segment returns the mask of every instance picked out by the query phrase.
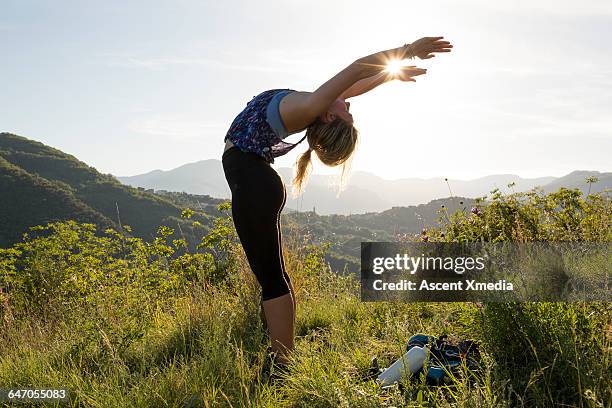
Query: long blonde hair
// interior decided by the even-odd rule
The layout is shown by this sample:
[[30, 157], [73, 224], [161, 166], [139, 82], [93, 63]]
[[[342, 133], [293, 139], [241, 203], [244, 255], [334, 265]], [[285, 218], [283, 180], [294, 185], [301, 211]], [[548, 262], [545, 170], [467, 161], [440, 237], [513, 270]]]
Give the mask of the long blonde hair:
[[342, 165], [342, 170], [338, 193], [339, 194], [342, 190], [344, 186], [345, 175], [350, 171], [351, 160], [353, 152], [355, 151], [358, 139], [358, 130], [351, 124], [341, 118], [337, 118], [330, 122], [324, 122], [319, 118], [309, 126], [306, 132], [306, 136], [309, 146], [308, 150], [299, 156], [296, 162], [296, 174], [293, 180], [293, 198], [298, 197], [302, 192], [308, 178], [309, 171], [312, 166], [312, 151], [315, 151], [318, 158], [323, 164], [332, 167]]

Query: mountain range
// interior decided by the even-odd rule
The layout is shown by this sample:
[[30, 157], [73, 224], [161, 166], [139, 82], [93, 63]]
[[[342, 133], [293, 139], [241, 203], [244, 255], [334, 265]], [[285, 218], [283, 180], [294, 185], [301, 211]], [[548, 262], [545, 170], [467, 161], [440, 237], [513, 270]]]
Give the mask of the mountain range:
[[[119, 230], [127, 224], [133, 229], [131, 234], [149, 241], [154, 237], [158, 226], [163, 225], [178, 229], [181, 235], [194, 245], [210, 230], [220, 213], [216, 206], [230, 198], [219, 160], [207, 160], [182, 166], [172, 171], [156, 171], [124, 180], [139, 187], [131, 187], [120, 182], [111, 174], [102, 174], [75, 157], [36, 141], [8, 133], [0, 133], [0, 247], [6, 247], [19, 240], [29, 227], [55, 221], [72, 220], [96, 224], [102, 232], [106, 227]], [[399, 234], [419, 234], [423, 227], [437, 225], [443, 208], [449, 213], [468, 209], [475, 204], [474, 198], [488, 194], [492, 188], [519, 191], [543, 184], [545, 191], [556, 191], [561, 187], [579, 187], [594, 192], [610, 186], [610, 173], [589, 172], [572, 172], [563, 178], [522, 179], [511, 175], [496, 175], [470, 181], [435, 179], [412, 179], [386, 180], [366, 172], [354, 172], [347, 189], [336, 199], [337, 190], [329, 186], [332, 176], [313, 176], [301, 201], [290, 200], [283, 213], [282, 234], [296, 233], [300, 237], [308, 237], [314, 243], [331, 242], [326, 259], [335, 271], [342, 273], [358, 273], [361, 241], [394, 241]], [[195, 212], [190, 221], [180, 218], [181, 211], [189, 207]], [[288, 185], [291, 178], [291, 168], [282, 168], [278, 170]], [[585, 180], [593, 175], [600, 180], [589, 186]], [[205, 192], [205, 194], [189, 194], [180, 190]], [[201, 225], [196, 228], [191, 221], [198, 221]], [[516, 183], [511, 189], [507, 184]]]
[[[591, 192], [597, 192], [612, 187], [612, 172], [576, 171], [562, 177], [523, 178], [510, 174], [497, 174], [471, 180], [446, 179], [441, 177], [425, 179], [417, 178], [407, 178], [388, 180], [368, 172], [356, 171], [351, 174], [345, 190], [338, 195], [338, 187], [333, 185], [337, 176], [311, 175], [303, 194], [295, 200], [290, 193], [293, 170], [287, 167], [275, 169], [283, 179], [288, 189], [286, 208], [303, 211], [313, 209], [319, 214], [341, 214], [345, 215], [370, 212], [380, 212], [395, 206], [405, 206], [423, 204], [443, 197], [456, 196], [476, 198], [488, 195], [495, 187], [507, 193], [531, 190], [535, 187], [540, 187], [546, 192], [556, 191], [562, 186], [568, 188], [579, 188], [586, 193], [590, 189], [585, 177], [594, 176], [598, 178], [598, 182], [591, 185]], [[121, 182], [131, 186], [157, 190], [175, 191], [193, 194], [203, 194], [223, 198], [230, 198], [231, 194], [225, 178], [220, 160], [209, 159], [183, 165], [169, 171], [155, 170], [144, 174], [125, 177], [117, 177]], [[507, 187], [511, 183], [515, 184], [511, 187]]]

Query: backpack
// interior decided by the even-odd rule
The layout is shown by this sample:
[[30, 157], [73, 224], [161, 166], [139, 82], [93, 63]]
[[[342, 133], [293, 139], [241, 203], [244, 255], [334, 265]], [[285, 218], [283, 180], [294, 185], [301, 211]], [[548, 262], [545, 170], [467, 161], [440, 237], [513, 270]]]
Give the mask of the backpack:
[[452, 382], [452, 377], [460, 374], [461, 366], [464, 365], [469, 370], [479, 370], [481, 357], [477, 343], [470, 340], [464, 340], [455, 345], [448, 342], [447, 335], [443, 335], [438, 338], [434, 336], [422, 334], [416, 334], [410, 338], [406, 347], [406, 352], [415, 346], [423, 347], [428, 345], [429, 351], [429, 356], [425, 366], [412, 376], [417, 379], [424, 373], [427, 385], [443, 385]]
[[[438, 338], [434, 336], [423, 334], [415, 334], [409, 338], [406, 348], [406, 352], [416, 346], [422, 347], [427, 346], [429, 350], [428, 357], [425, 366], [411, 376], [411, 380], [418, 381], [424, 374], [426, 384], [432, 386], [444, 385], [452, 382], [452, 376], [456, 376], [460, 374], [461, 366], [464, 365], [467, 369], [475, 371], [479, 369], [481, 356], [477, 344], [470, 340], [464, 340], [455, 345], [448, 342], [447, 335], [443, 335]], [[374, 357], [368, 373], [364, 378], [365, 380], [378, 378], [376, 377], [385, 370], [379, 368], [377, 358]]]

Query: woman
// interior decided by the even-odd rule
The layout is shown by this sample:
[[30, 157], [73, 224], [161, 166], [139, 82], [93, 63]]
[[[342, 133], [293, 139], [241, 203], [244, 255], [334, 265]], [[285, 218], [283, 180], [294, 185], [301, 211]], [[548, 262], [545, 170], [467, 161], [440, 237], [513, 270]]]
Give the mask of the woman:
[[[301, 92], [288, 89], [275, 89], [266, 91], [254, 97], [234, 120], [225, 138], [226, 144], [222, 159], [225, 175], [232, 194], [232, 213], [235, 227], [251, 268], [262, 288], [262, 304], [273, 352], [277, 357], [277, 364], [287, 364], [288, 354], [293, 348], [294, 337], [295, 297], [291, 282], [284, 265], [281, 242], [280, 215], [286, 200], [286, 191], [282, 179], [270, 165], [274, 158], [285, 154], [306, 138], [309, 146], [297, 161], [296, 175], [293, 181], [295, 191], [301, 192], [313, 150], [321, 162], [328, 166], [343, 165], [343, 173], [349, 158], [355, 150], [358, 133], [354, 126], [349, 103], [344, 100], [366, 93], [388, 80], [415, 81], [413, 77], [425, 74], [426, 70], [413, 66], [403, 67], [393, 74], [386, 69], [389, 62], [416, 57], [429, 60], [439, 52], [449, 52], [452, 46], [441, 37], [424, 37], [411, 44], [373, 54], [356, 60], [313, 92]], [[305, 136], [297, 143], [283, 142], [283, 138], [306, 129]]]

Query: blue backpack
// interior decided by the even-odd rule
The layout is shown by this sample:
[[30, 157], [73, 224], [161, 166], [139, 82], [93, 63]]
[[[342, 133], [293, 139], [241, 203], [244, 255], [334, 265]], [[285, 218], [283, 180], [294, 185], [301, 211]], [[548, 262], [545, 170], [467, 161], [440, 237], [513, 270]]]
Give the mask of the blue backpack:
[[[462, 364], [468, 369], [474, 371], [479, 369], [480, 365], [480, 353], [477, 344], [470, 340], [464, 340], [455, 345], [448, 342], [447, 335], [443, 335], [438, 338], [434, 336], [422, 334], [415, 334], [409, 338], [406, 348], [407, 351], [416, 346], [422, 347], [427, 346], [429, 350], [428, 359], [425, 366], [411, 376], [411, 380], [418, 381], [424, 374], [426, 384], [435, 386], [451, 383], [453, 376], [459, 376]], [[385, 370], [379, 368], [377, 358], [374, 357], [368, 373], [364, 379], [370, 379], [375, 378]]]
[[415, 346], [423, 347], [427, 345], [429, 349], [429, 355], [428, 360], [425, 366], [413, 375], [413, 378], [418, 379], [424, 373], [427, 385], [443, 385], [451, 382], [453, 376], [459, 376], [462, 364], [469, 370], [477, 370], [480, 366], [480, 353], [477, 344], [470, 340], [464, 340], [455, 345], [448, 342], [447, 335], [443, 335], [438, 338], [430, 335], [421, 334], [417, 334], [410, 337], [406, 348], [406, 352]]

